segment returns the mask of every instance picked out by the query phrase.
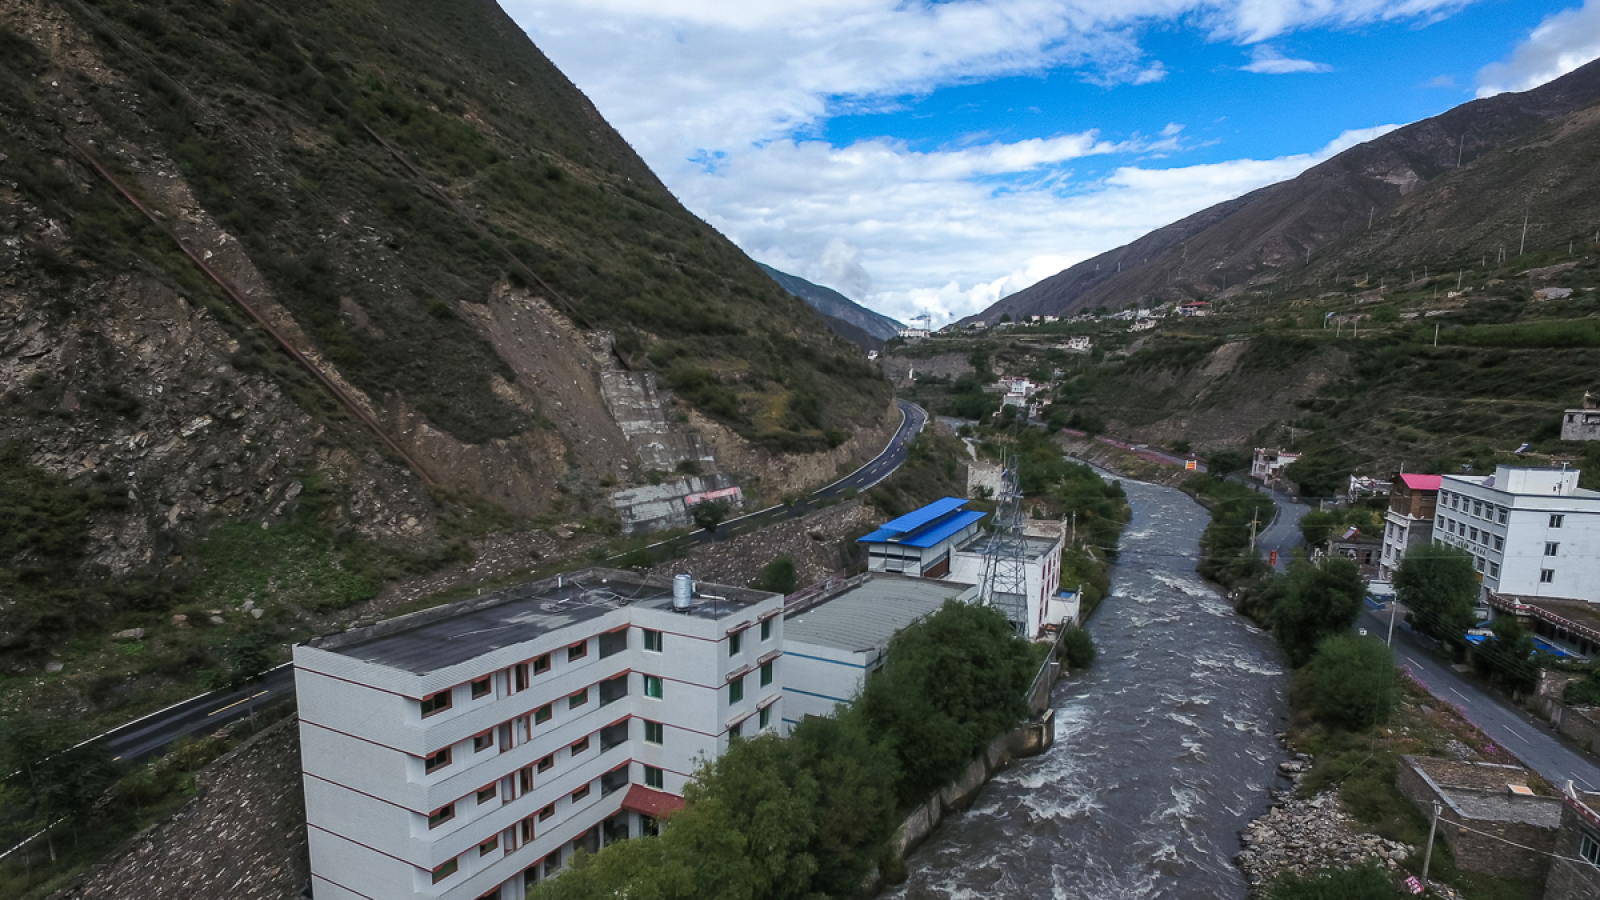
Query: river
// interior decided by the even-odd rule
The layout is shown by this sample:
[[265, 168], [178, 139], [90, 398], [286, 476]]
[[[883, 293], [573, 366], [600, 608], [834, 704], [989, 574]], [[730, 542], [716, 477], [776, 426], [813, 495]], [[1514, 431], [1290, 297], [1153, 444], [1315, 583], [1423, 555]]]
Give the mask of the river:
[[1270, 636], [1235, 614], [1222, 596], [1196, 575], [1197, 541], [1208, 520], [1206, 511], [1176, 489], [1124, 481], [1132, 510], [1110, 595], [1089, 621], [1099, 654], [1089, 671], [1065, 678], [1055, 687], [1056, 742], [1051, 752], [1013, 765], [993, 780], [968, 812], [946, 818], [932, 838], [908, 858], [909, 880], [884, 895], [893, 898], [1060, 898], [1066, 900], [1142, 900], [1146, 898], [1245, 898], [1249, 890], [1230, 858], [1240, 849], [1237, 835], [1247, 822], [1265, 812], [1280, 751], [1273, 735], [1287, 725], [1287, 668]]

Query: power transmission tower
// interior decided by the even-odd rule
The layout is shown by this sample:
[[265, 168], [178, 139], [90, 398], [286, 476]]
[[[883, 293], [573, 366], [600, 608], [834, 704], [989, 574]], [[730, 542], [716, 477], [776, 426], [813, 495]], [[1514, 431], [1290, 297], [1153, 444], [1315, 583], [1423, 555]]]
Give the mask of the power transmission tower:
[[1026, 566], [1026, 545], [1021, 508], [1021, 493], [1018, 480], [1018, 463], [1015, 455], [1008, 455], [1005, 462], [993, 533], [985, 552], [984, 572], [980, 592], [980, 602], [1002, 612], [1021, 636], [1032, 637], [1028, 632]]

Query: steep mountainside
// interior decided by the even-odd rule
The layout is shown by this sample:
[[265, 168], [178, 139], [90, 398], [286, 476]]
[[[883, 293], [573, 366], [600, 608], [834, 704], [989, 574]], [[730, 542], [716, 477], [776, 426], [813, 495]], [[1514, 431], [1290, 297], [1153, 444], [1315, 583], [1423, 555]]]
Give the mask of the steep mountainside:
[[1218, 205], [1067, 270], [1004, 299], [967, 321], [994, 321], [1007, 312], [1013, 317], [1233, 295], [1248, 290], [1321, 283], [1379, 268], [1433, 265], [1435, 269], [1519, 247], [1526, 212], [1530, 250], [1593, 235], [1600, 223], [1600, 180], [1594, 175], [1596, 102], [1600, 99], [1600, 62], [1595, 62], [1532, 91], [1477, 100], [1350, 149], [1292, 179]]
[[[39, 654], [78, 631], [164, 624], [177, 605], [278, 598], [296, 608], [268, 613], [268, 624], [355, 603], [379, 580], [461, 556], [461, 539], [491, 527], [617, 522], [607, 497], [611, 488], [656, 487], [671, 471], [740, 481], [759, 493], [795, 489], [773, 471], [827, 480], [838, 466], [881, 446], [893, 411], [887, 382], [736, 248], [680, 205], [595, 110], [491, 0], [296, 0], [271, 5], [242, 0], [16, 0], [0, 5], [0, 486], [0, 648]], [[300, 548], [309, 568], [289, 574], [290, 555], [275, 540]]]
[[895, 337], [902, 325], [893, 319], [859, 305], [844, 295], [834, 290], [773, 268], [765, 264], [757, 264], [786, 291], [804, 301], [824, 316], [844, 322], [882, 342]]

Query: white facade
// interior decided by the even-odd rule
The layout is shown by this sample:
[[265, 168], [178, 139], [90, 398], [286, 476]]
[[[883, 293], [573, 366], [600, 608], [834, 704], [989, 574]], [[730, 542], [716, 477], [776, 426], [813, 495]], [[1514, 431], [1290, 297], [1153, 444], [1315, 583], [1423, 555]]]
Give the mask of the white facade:
[[1577, 488], [1579, 470], [1573, 469], [1498, 467], [1494, 475], [1480, 477], [1447, 475], [1442, 478], [1433, 539], [1471, 551], [1485, 589], [1504, 595], [1576, 599], [1600, 603], [1600, 492]]
[[618, 571], [592, 569], [303, 643], [294, 652], [313, 887], [316, 900], [367, 898], [521, 899], [525, 885], [560, 868], [578, 845], [592, 848], [650, 827], [651, 817], [674, 807], [699, 758], [713, 758], [726, 748], [729, 735], [777, 728], [781, 713], [782, 597], [745, 589], [700, 584], [687, 609], [675, 610], [670, 583]]
[[1301, 455], [1279, 449], [1263, 448], [1255, 448], [1252, 456], [1251, 477], [1264, 483], [1272, 481], [1282, 469], [1298, 460]]
[[[1076, 602], [1059, 597], [1061, 556], [1066, 540], [1065, 532], [1058, 523], [1030, 523], [1026, 527], [1024, 561], [1027, 618], [1025, 636], [1031, 639], [1038, 636], [1048, 625], [1059, 626], [1069, 619], [1076, 619]], [[982, 585], [985, 565], [984, 553], [992, 539], [992, 535], [980, 534], [956, 550], [952, 555], [948, 579]]]
[[968, 604], [976, 602], [978, 586], [950, 581], [868, 573], [786, 615], [783, 677], [785, 734], [807, 716], [831, 716], [837, 706], [851, 704], [858, 695], [866, 676], [883, 664], [889, 642], [897, 632], [937, 611], [949, 599]]

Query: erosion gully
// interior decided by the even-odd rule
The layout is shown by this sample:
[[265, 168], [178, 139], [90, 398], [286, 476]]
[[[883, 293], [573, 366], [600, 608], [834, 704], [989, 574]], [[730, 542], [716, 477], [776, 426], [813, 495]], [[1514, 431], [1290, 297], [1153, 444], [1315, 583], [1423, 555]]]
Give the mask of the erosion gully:
[[1287, 724], [1287, 668], [1270, 636], [1236, 614], [1220, 593], [1195, 574], [1199, 537], [1209, 520], [1206, 511], [1174, 488], [1124, 481], [1133, 515], [1123, 537], [1111, 593], [1088, 623], [1100, 653], [1090, 670], [1065, 678], [1055, 687], [1056, 744], [1048, 754], [1016, 763], [989, 784], [970, 811], [946, 819], [934, 836], [908, 859], [909, 880], [884, 895], [893, 898], [1060, 898], [1064, 900], [1142, 900], [1146, 898], [1246, 898], [1249, 890], [1230, 858], [1239, 850], [1237, 832], [1266, 809], [1280, 751], [1273, 735]]

